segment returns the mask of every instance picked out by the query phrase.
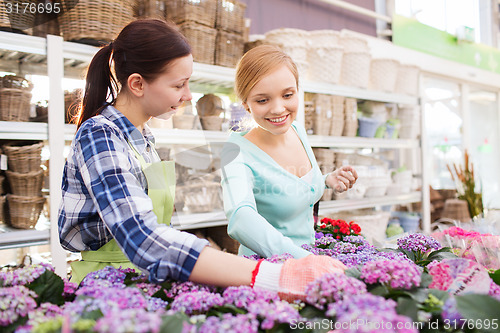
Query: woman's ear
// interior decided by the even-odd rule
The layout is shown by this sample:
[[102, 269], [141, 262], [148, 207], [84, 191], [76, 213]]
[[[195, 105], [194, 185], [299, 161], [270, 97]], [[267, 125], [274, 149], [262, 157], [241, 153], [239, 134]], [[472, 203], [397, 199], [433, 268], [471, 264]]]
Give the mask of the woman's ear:
[[247, 103], [245, 102], [242, 103], [242, 104], [245, 109], [248, 113], [251, 113], [250, 109]]
[[141, 75], [137, 73], [132, 73], [128, 78], [127, 83], [127, 87], [130, 92], [134, 95], [138, 97], [141, 97], [144, 93], [144, 79]]

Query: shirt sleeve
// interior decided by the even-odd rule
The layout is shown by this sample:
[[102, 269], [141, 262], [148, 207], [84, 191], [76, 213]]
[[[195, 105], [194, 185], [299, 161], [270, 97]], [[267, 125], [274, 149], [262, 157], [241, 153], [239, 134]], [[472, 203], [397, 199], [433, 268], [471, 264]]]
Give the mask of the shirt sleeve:
[[251, 169], [244, 163], [242, 154], [239, 151], [239, 147], [235, 144], [229, 143], [224, 146], [221, 158], [222, 168], [222, 184], [225, 213], [228, 219], [228, 234], [243, 245], [263, 257], [269, 257], [276, 254], [290, 253], [293, 257], [298, 258], [304, 257], [312, 254], [301, 247], [294, 244], [290, 238], [285, 236], [275, 228], [262, 216], [258, 213], [253, 192], [254, 184], [254, 179]]
[[107, 126], [94, 126], [83, 129], [75, 148], [79, 158], [76, 162], [81, 172], [83, 181], [93, 200], [99, 215], [121, 248], [134, 265], [148, 272], [152, 282], [160, 283], [169, 278], [184, 281], [188, 279], [202, 249], [209, 243], [205, 240], [199, 239], [193, 235], [176, 230], [166, 225], [158, 225], [156, 216], [152, 210], [152, 203], [139, 181], [132, 172], [127, 143], [116, 131]]

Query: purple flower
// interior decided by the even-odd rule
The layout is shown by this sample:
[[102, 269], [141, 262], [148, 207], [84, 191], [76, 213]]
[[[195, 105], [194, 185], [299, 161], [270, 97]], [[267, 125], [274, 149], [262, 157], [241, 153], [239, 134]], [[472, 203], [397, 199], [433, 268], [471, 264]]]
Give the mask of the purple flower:
[[265, 330], [273, 328], [276, 323], [285, 323], [290, 324], [298, 321], [302, 319], [297, 309], [289, 303], [285, 301], [276, 301], [271, 303], [263, 299], [259, 299], [248, 306], [249, 313], [253, 314], [262, 319], [261, 329]]
[[338, 317], [335, 326], [340, 328], [339, 330], [335, 330], [335, 332], [349, 333], [391, 333], [395, 332], [400, 333], [418, 333], [418, 330], [410, 318], [405, 316], [399, 315], [394, 311], [379, 311], [375, 309], [363, 309], [345, 313]]
[[216, 291], [214, 287], [201, 284], [198, 284], [190, 281], [182, 282], [177, 281], [172, 283], [170, 290], [166, 291], [165, 291], [168, 298], [174, 298], [184, 293], [202, 291], [211, 292]]
[[34, 281], [38, 278], [48, 269], [54, 271], [53, 267], [49, 265], [45, 264], [37, 264], [28, 266], [11, 271], [4, 272], [0, 272], [0, 280], [3, 280], [3, 286], [5, 287], [10, 286], [25, 285], [30, 283]]
[[178, 312], [183, 312], [187, 314], [202, 313], [206, 312], [211, 308], [215, 306], [220, 306], [224, 304], [224, 300], [221, 295], [205, 291], [200, 291], [196, 292], [189, 292], [183, 293], [175, 298], [171, 306], [171, 310]]
[[318, 239], [323, 237], [324, 235], [324, 233], [320, 232], [315, 232], [315, 239]]
[[117, 303], [111, 300], [86, 297], [84, 298], [78, 298], [72, 302], [68, 302], [63, 305], [63, 314], [71, 318], [73, 322], [77, 321], [79, 317], [85, 313], [92, 312], [98, 310], [102, 312], [105, 315], [110, 312], [115, 311], [119, 311], [119, 307]]
[[168, 302], [156, 297], [148, 297], [147, 300], [147, 310], [151, 312], [159, 311], [164, 310], [168, 306]]
[[127, 310], [113, 311], [109, 312], [103, 317], [98, 319], [92, 331], [100, 333], [129, 332], [142, 333], [155, 333], [160, 332], [161, 320], [161, 316], [157, 313], [147, 311], [143, 309], [125, 309]]
[[26, 317], [29, 313], [35, 309], [37, 305], [35, 299], [37, 297], [36, 293], [23, 286], [16, 285], [11, 287], [0, 288], [0, 326], [7, 326], [15, 322], [22, 317]]
[[78, 287], [78, 286], [76, 283], [70, 282], [65, 279], [64, 280], [64, 287], [63, 296], [66, 298], [68, 298], [74, 295]]
[[333, 273], [327, 273], [307, 285], [305, 292], [307, 302], [315, 306], [320, 309], [324, 309], [326, 304], [332, 303], [343, 299], [346, 297], [353, 295], [361, 294], [366, 292], [366, 285], [362, 282], [356, 279], [343, 274]]
[[141, 308], [145, 309], [147, 307], [147, 303], [145, 298], [139, 289], [135, 288], [125, 287], [117, 287], [113, 286], [108, 288], [101, 288], [83, 287], [79, 289], [76, 293], [77, 297], [78, 296], [82, 295], [99, 299], [115, 302], [120, 309], [137, 308]]
[[490, 286], [489, 295], [495, 298], [500, 301], [500, 286], [498, 285], [492, 280]]
[[284, 253], [279, 255], [274, 255], [264, 260], [273, 263], [283, 263], [287, 260], [292, 258], [294, 257], [290, 254], [288, 253]]
[[461, 322], [459, 321], [463, 318], [461, 314], [458, 312], [456, 303], [456, 299], [452, 296], [445, 301], [443, 306], [441, 315], [444, 320], [448, 320], [451, 322], [456, 321]]
[[408, 235], [404, 237], [399, 238], [397, 241], [398, 248], [409, 251], [414, 252], [426, 253], [432, 250], [437, 250], [441, 248], [441, 246], [437, 240], [432, 237], [428, 236], [418, 233], [414, 233]]
[[322, 247], [324, 248], [328, 246], [332, 243], [336, 242], [336, 239], [332, 236], [329, 234], [315, 240], [314, 246], [317, 247]]
[[162, 289], [160, 285], [151, 283], [141, 282], [143, 283], [138, 283], [134, 286], [139, 289], [145, 294], [149, 296], [151, 296], [155, 294], [157, 292]]
[[32, 332], [34, 327], [42, 323], [53, 319], [62, 315], [62, 309], [56, 305], [49, 303], [42, 303], [39, 307], [35, 309], [28, 314], [29, 318], [28, 322], [24, 326], [16, 328], [16, 333], [27, 332]]
[[94, 280], [104, 280], [109, 282], [112, 284], [123, 284], [127, 273], [136, 272], [131, 269], [124, 269], [120, 268], [118, 269], [111, 266], [106, 267], [97, 271], [89, 273], [82, 281], [80, 285], [82, 286], [86, 286], [90, 284], [93, 284]]
[[[249, 314], [241, 314], [233, 315], [228, 313], [223, 315], [222, 314], [222, 318], [212, 316], [206, 319], [206, 320], [200, 328], [198, 332], [207, 333], [218, 333], [222, 332], [243, 333], [249, 333], [258, 332], [259, 324], [255, 317]], [[184, 332], [193, 332], [191, 331], [183, 331]]]
[[414, 286], [419, 287], [421, 280], [421, 269], [416, 265], [407, 261], [391, 260], [377, 260], [379, 261], [368, 262], [362, 267], [361, 274], [361, 279], [369, 284], [381, 283], [395, 289], [412, 289]]
[[257, 300], [262, 300], [266, 302], [272, 301], [277, 302], [280, 300], [277, 293], [265, 290], [257, 289], [252, 288], [248, 286], [242, 286], [238, 287], [227, 287], [223, 293], [224, 302], [227, 304], [234, 304], [236, 307], [246, 309], [248, 305]]
[[329, 304], [326, 313], [326, 315], [331, 317], [340, 316], [353, 312], [360, 310], [392, 311], [393, 313], [396, 309], [397, 304], [395, 301], [379, 296], [374, 295], [370, 293], [363, 293], [365, 294], [354, 295], [343, 299], [335, 303]]

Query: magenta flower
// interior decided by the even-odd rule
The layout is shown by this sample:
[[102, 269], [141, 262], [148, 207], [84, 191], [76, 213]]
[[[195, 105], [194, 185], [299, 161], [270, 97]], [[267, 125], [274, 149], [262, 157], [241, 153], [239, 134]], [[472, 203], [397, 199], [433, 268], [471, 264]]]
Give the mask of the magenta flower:
[[[239, 314], [235, 315], [227, 313], [227, 314], [222, 315], [222, 318], [212, 316], [206, 319], [207, 320], [203, 323], [198, 332], [203, 333], [219, 333], [223, 332], [242, 333], [258, 333], [259, 324], [258, 320], [256, 320], [254, 316], [250, 314]], [[196, 332], [196, 330], [183, 330], [183, 332]]]
[[37, 305], [35, 299], [37, 296], [34, 292], [23, 286], [17, 286], [0, 288], [0, 326], [7, 326], [15, 322], [20, 318], [28, 316], [29, 313], [35, 309]]
[[421, 269], [416, 265], [408, 261], [390, 260], [379, 260], [377, 261], [369, 262], [364, 265], [361, 270], [361, 279], [368, 284], [380, 283], [395, 289], [409, 289], [419, 286], [421, 281]]
[[81, 295], [109, 301], [116, 303], [120, 309], [139, 308], [145, 309], [147, 306], [147, 302], [144, 296], [139, 289], [135, 288], [125, 287], [119, 287], [97, 288], [87, 287], [83, 287], [79, 289], [76, 293], [77, 297]]
[[364, 293], [347, 297], [335, 303], [329, 304], [326, 313], [327, 316], [333, 317], [337, 317], [360, 310], [366, 310], [375, 309], [382, 312], [389, 311], [395, 312], [396, 310], [397, 303], [390, 299], [386, 299], [381, 296], [377, 296], [370, 293]]
[[225, 289], [223, 293], [224, 303], [229, 304], [234, 304], [236, 307], [246, 309], [251, 303], [255, 301], [262, 300], [266, 302], [278, 302], [280, 299], [277, 293], [259, 289], [255, 289], [248, 286], [241, 286], [239, 287], [229, 287]]
[[89, 273], [82, 281], [80, 285], [83, 286], [88, 286], [89, 284], [93, 284], [93, 280], [103, 280], [108, 281], [112, 284], [123, 284], [127, 273], [136, 272], [131, 269], [121, 269], [123, 268], [118, 269], [111, 266], [106, 267], [97, 271]]
[[399, 238], [397, 241], [398, 248], [401, 249], [413, 252], [426, 253], [432, 250], [437, 250], [441, 248], [441, 246], [437, 240], [429, 236], [424, 235], [419, 233], [414, 233], [407, 236]]
[[367, 292], [366, 285], [362, 282], [353, 277], [349, 277], [343, 274], [333, 273], [328, 273], [308, 284], [305, 291], [306, 295], [306, 301], [310, 304], [320, 309], [324, 309], [327, 304], [339, 301], [352, 295], [362, 294]]
[[273, 328], [276, 324], [285, 323], [290, 324], [298, 321], [302, 319], [297, 309], [289, 303], [285, 301], [277, 301], [271, 303], [263, 299], [259, 299], [248, 306], [249, 313], [255, 315], [262, 320], [261, 329], [265, 330]]
[[53, 267], [49, 265], [45, 264], [36, 264], [34, 265], [26, 266], [12, 271], [0, 272], [0, 278], [3, 282], [4, 287], [10, 286], [25, 285], [30, 283], [34, 281], [38, 278], [48, 269], [54, 271]]
[[189, 281], [183, 282], [175, 281], [177, 282], [173, 282], [171, 288], [167, 291], [165, 291], [168, 298], [174, 298], [184, 293], [202, 291], [211, 292], [216, 291], [214, 287], [201, 284], [199, 284]]
[[161, 317], [159, 313], [149, 312], [143, 309], [125, 309], [127, 310], [113, 311], [109, 312], [103, 317], [98, 319], [92, 331], [100, 333], [130, 332], [139, 333], [155, 333], [160, 332], [161, 321]]
[[493, 297], [500, 301], [500, 286], [498, 285], [492, 280], [490, 285], [490, 289], [488, 294]]

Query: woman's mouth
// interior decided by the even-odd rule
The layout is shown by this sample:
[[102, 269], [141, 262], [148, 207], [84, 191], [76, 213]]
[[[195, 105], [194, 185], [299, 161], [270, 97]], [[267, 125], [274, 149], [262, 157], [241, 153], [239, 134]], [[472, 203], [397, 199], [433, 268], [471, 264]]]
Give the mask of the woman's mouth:
[[289, 114], [286, 115], [281, 117], [275, 118], [266, 118], [266, 120], [270, 122], [274, 125], [283, 125], [287, 120], [289, 116]]

